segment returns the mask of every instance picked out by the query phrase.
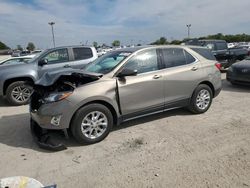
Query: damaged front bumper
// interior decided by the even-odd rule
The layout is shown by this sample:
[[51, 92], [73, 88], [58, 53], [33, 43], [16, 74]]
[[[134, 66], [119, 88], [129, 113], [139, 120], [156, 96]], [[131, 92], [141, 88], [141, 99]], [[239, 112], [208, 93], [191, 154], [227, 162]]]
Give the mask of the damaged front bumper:
[[60, 98], [48, 97], [52, 94], [56, 96], [65, 92], [72, 94], [76, 88], [85, 84], [98, 80], [102, 76], [101, 74], [89, 73], [82, 70], [70, 69], [63, 69], [57, 71], [45, 73], [33, 86], [34, 91], [30, 99], [30, 113], [31, 119], [30, 124], [32, 133], [36, 141], [41, 148], [57, 151], [62, 150], [67, 148], [64, 145], [59, 143], [55, 143], [53, 139], [49, 134], [49, 130], [63, 130], [66, 137], [68, 137], [67, 133], [67, 129], [69, 128], [71, 119], [76, 111], [77, 107], [76, 103], [72, 103], [68, 94], [66, 98]]
[[58, 130], [65, 129], [69, 128], [70, 120], [72, 116], [72, 110], [73, 106], [71, 102], [67, 100], [63, 100], [61, 101], [55, 102], [53, 103], [43, 104], [38, 108], [30, 107], [30, 113], [31, 117], [41, 128], [48, 129]]
[[31, 115], [30, 124], [31, 130], [35, 141], [38, 145], [39, 147], [47, 150], [56, 151], [60, 151], [66, 149], [67, 149], [66, 146], [61, 143], [57, 143], [54, 139], [49, 133], [49, 130], [63, 130], [65, 134], [66, 137], [68, 137], [67, 132], [68, 127], [69, 129], [70, 121], [73, 112], [70, 110], [72, 105], [68, 100], [63, 100], [53, 103], [45, 104], [41, 105], [38, 109], [35, 109], [30, 106], [30, 117]]
[[49, 136], [48, 130], [42, 128], [32, 119], [30, 119], [30, 126], [33, 138], [40, 148], [52, 151], [61, 151], [67, 149], [67, 148], [64, 144], [60, 143], [56, 143], [50, 135]]

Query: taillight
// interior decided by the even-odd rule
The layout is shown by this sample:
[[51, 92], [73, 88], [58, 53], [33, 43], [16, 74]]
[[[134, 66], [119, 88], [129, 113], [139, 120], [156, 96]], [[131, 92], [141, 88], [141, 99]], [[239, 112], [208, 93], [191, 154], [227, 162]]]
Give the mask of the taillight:
[[219, 62], [215, 63], [215, 66], [219, 69], [217, 70], [221, 70], [221, 63], [217, 63]]

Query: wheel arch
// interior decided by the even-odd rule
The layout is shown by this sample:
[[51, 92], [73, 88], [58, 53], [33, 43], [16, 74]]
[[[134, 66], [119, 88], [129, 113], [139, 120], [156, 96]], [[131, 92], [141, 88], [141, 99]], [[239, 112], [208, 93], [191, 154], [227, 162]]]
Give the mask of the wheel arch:
[[210, 87], [212, 91], [213, 97], [215, 96], [215, 89], [213, 85], [210, 81], [203, 81], [198, 84], [199, 85], [204, 84], [209, 86]]
[[88, 102], [81, 106], [76, 110], [71, 118], [69, 126], [69, 130], [70, 128], [71, 130], [72, 122], [78, 110], [85, 106], [92, 104], [101, 104], [108, 108], [112, 114], [113, 118], [114, 125], [117, 125], [119, 123], [118, 116], [118, 115], [114, 107], [113, 106], [113, 105], [106, 101], [102, 100], [94, 100], [89, 102]]
[[32, 78], [28, 77], [18, 77], [16, 78], [11, 78], [6, 80], [3, 85], [3, 94], [6, 95], [6, 91], [9, 85], [15, 82], [20, 81], [27, 81], [32, 83], [33, 84], [34, 84], [34, 80]]

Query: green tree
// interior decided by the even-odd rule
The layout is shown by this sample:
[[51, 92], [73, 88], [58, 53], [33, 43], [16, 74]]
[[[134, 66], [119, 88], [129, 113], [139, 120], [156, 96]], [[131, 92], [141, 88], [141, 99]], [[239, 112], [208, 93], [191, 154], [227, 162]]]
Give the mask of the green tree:
[[30, 42], [29, 42], [26, 48], [26, 49], [30, 51], [34, 51], [35, 50], [35, 46], [34, 43]]
[[159, 37], [161, 38], [150, 44], [157, 45], [162, 45], [169, 44], [166, 38], [164, 37]]
[[0, 50], [9, 49], [9, 47], [7, 45], [0, 41]]
[[250, 35], [244, 34], [246, 33], [241, 34], [231, 35], [224, 35], [221, 33], [217, 33], [219, 34], [210, 35], [203, 37], [198, 38], [201, 39], [213, 39], [224, 40], [228, 42], [249, 42], [250, 40]]
[[114, 47], [116, 47], [120, 46], [120, 41], [118, 40], [114, 40], [112, 43], [113, 48]]
[[17, 45], [17, 50], [18, 50], [22, 51], [23, 49], [21, 45]]
[[95, 41], [94, 40], [93, 45], [96, 49], [98, 47], [98, 43]]
[[184, 41], [177, 40], [173, 40], [173, 42], [172, 40], [170, 44], [179, 45]]

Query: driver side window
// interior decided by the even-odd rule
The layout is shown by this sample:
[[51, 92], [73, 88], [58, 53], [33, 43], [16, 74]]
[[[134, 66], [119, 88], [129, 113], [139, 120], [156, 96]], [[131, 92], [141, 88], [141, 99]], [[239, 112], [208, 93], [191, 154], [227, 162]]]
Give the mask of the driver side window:
[[65, 62], [69, 61], [68, 50], [66, 49], [60, 49], [53, 51], [47, 54], [43, 59], [47, 59], [48, 63], [48, 64], [52, 64]]
[[140, 52], [133, 57], [125, 64], [124, 68], [133, 70], [137, 70], [137, 74], [149, 72], [157, 70], [159, 70], [158, 66], [158, 62], [156, 49], [152, 49], [154, 50], [148, 50], [141, 52]]

